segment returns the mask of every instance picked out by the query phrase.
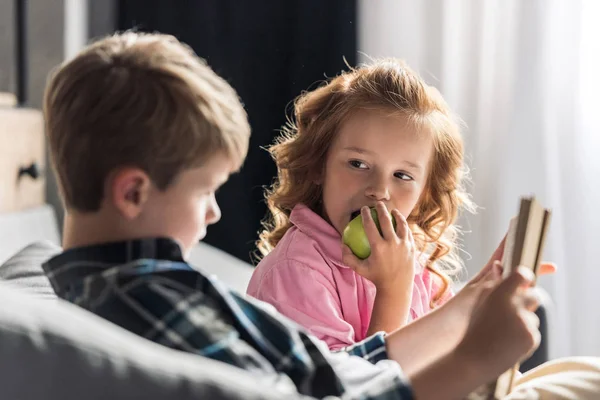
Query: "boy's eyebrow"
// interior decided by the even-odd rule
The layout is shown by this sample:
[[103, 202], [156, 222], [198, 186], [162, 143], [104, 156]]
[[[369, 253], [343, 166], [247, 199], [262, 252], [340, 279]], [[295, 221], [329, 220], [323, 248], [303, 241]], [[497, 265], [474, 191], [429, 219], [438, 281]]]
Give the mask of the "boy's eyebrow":
[[[343, 150], [355, 152], [361, 154], [371, 155], [375, 154], [372, 151], [358, 147], [354, 146], [350, 146], [343, 148]], [[407, 160], [403, 160], [404, 163], [411, 167], [420, 170], [424, 168], [420, 165], [411, 161]]]

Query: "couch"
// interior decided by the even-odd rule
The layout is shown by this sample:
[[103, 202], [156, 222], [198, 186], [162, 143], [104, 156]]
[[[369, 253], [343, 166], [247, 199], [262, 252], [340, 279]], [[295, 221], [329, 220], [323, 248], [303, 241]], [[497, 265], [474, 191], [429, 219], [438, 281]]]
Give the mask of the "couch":
[[[285, 375], [275, 379], [263, 378], [216, 361], [166, 348], [132, 334], [109, 322], [57, 298], [42, 271], [41, 264], [60, 250], [54, 213], [48, 207], [8, 216], [0, 216], [0, 240], [4, 240], [0, 253], [0, 364], [0, 392], [3, 398], [14, 400], [43, 399], [142, 399], [146, 400], [171, 399], [296, 399], [305, 398], [298, 394], [290, 380]], [[239, 291], [244, 292], [253, 267], [201, 242], [192, 253], [191, 263], [205, 267], [205, 272], [217, 275]], [[546, 360], [547, 354], [538, 352], [529, 363], [536, 365]]]
[[[48, 399], [54, 400], [107, 399], [181, 400], [196, 399], [301, 399], [291, 381], [284, 377], [274, 380], [261, 378], [223, 363], [174, 350], [152, 343], [90, 313], [57, 298], [42, 271], [41, 264], [50, 257], [60, 251], [58, 230], [54, 214], [48, 206], [22, 212], [0, 215], [0, 307], [0, 398], [10, 400]], [[192, 251], [192, 259], [207, 266], [206, 272], [218, 274], [239, 290], [244, 290], [252, 271], [252, 267], [208, 245], [200, 244]]]

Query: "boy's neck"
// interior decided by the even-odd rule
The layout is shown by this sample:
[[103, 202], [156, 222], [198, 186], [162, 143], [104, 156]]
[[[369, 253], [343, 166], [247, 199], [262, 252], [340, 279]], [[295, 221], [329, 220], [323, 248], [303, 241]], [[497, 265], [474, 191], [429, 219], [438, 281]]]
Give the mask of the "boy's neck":
[[63, 236], [62, 245], [64, 250], [112, 242], [131, 240], [137, 238], [133, 234], [126, 229], [121, 228], [119, 223], [109, 216], [98, 213], [88, 213], [66, 212], [63, 225]]

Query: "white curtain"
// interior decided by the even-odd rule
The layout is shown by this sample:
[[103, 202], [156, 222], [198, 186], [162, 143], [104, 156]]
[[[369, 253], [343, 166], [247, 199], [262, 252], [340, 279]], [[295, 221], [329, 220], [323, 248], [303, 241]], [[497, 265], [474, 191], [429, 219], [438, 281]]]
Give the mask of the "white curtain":
[[595, 0], [359, 0], [359, 48], [364, 58], [390, 56], [403, 58], [429, 82], [439, 88], [449, 103], [466, 123], [467, 158], [473, 180], [471, 192], [480, 209], [477, 215], [464, 217], [461, 223], [467, 232], [464, 243], [466, 263], [470, 276], [484, 264], [507, 228], [509, 219], [517, 212], [518, 198], [523, 195], [534, 194], [547, 206], [553, 209], [553, 219], [544, 258], [558, 263], [560, 269], [554, 276], [541, 278], [540, 284], [552, 298], [550, 348], [552, 357], [571, 355], [600, 355], [600, 262], [597, 256], [600, 246], [600, 2]]

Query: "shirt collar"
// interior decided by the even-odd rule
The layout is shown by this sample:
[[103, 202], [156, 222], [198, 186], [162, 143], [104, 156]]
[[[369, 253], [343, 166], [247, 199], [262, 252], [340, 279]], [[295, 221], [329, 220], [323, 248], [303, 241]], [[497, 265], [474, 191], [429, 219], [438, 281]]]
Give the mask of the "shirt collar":
[[342, 261], [342, 241], [340, 233], [328, 222], [319, 215], [304, 204], [298, 204], [292, 211], [290, 217], [290, 221], [295, 227], [317, 243], [323, 254], [339, 267], [348, 268]]
[[95, 275], [115, 266], [131, 263], [133, 261], [142, 259], [153, 260], [165, 260], [180, 263], [184, 263], [180, 246], [175, 240], [164, 238], [146, 238], [126, 241], [101, 244], [70, 249], [48, 260], [42, 266], [56, 293], [60, 293], [73, 283], [79, 282], [89, 276]]
[[[342, 261], [342, 247], [343, 245], [341, 236], [334, 227], [319, 215], [303, 204], [298, 204], [292, 211], [290, 217], [290, 221], [296, 228], [315, 241], [326, 257], [333, 263], [339, 267], [348, 268]], [[424, 253], [419, 253], [415, 260], [416, 273], [422, 273], [427, 261], [427, 255]]]

